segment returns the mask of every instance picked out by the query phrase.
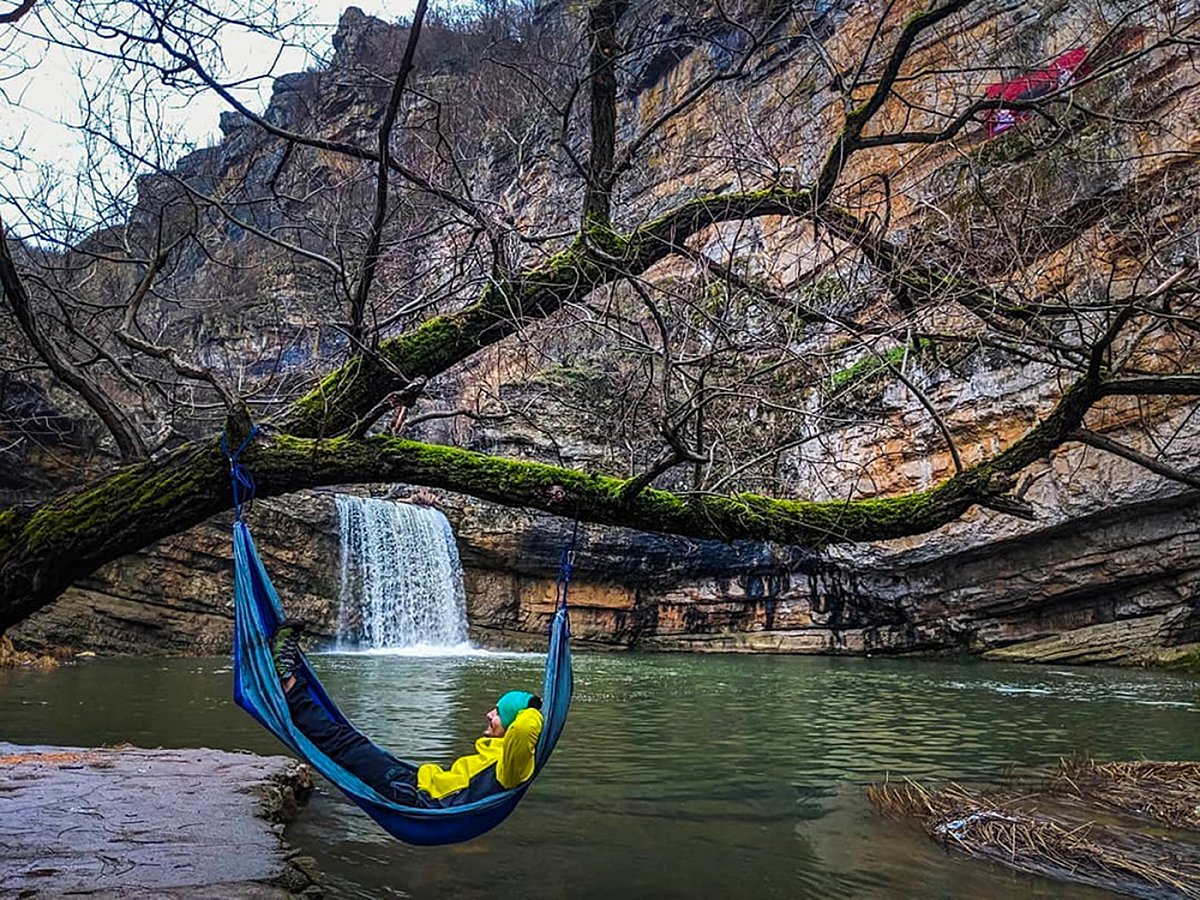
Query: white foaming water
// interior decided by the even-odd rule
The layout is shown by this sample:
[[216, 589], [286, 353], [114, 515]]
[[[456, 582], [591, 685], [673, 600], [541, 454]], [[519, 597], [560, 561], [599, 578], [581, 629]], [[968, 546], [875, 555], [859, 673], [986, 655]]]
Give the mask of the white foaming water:
[[468, 652], [466, 607], [462, 570], [452, 529], [444, 516], [435, 509], [409, 504], [337, 495], [341, 544], [341, 573], [338, 650], [405, 651], [416, 656]]
[[[404, 647], [371, 648], [355, 650], [351, 655], [365, 656], [408, 657], [450, 657], [473, 658], [485, 657], [491, 659], [516, 658], [545, 658], [546, 653], [524, 651], [489, 650], [465, 642], [460, 644], [445, 646], [432, 645], [423, 643]], [[341, 647], [337, 652], [345, 652]]]

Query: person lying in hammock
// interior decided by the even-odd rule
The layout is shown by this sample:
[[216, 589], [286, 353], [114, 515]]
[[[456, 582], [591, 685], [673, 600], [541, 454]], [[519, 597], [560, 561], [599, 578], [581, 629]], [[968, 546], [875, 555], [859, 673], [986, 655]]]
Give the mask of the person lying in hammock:
[[336, 721], [310, 696], [300, 662], [299, 638], [307, 624], [301, 619], [285, 619], [272, 637], [272, 652], [294, 725], [317, 747], [341, 767], [355, 775], [381, 795], [397, 803], [420, 808], [445, 808], [473, 802], [496, 792], [517, 787], [534, 775], [536, 749], [543, 725], [540, 697], [524, 691], [507, 691], [487, 714], [487, 727], [475, 744], [475, 754], [458, 758], [447, 770], [431, 762], [418, 767], [393, 757], [347, 723]]

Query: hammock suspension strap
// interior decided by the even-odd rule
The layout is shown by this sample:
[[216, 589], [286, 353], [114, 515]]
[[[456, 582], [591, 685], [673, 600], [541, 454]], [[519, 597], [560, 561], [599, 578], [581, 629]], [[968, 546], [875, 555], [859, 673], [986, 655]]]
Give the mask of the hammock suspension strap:
[[241, 521], [243, 517], [243, 507], [249, 508], [253, 501], [256, 493], [256, 482], [249, 470], [240, 463], [241, 453], [248, 448], [258, 432], [258, 426], [254, 425], [240, 445], [236, 449], [231, 451], [227, 439], [227, 432], [222, 432], [220, 443], [221, 449], [229, 461], [231, 486], [235, 510], [235, 521]]
[[579, 524], [578, 514], [576, 514], [569, 541], [565, 544], [560, 554], [560, 568], [556, 583], [556, 609], [565, 609], [568, 601], [568, 592], [570, 580], [573, 574], [575, 555]]

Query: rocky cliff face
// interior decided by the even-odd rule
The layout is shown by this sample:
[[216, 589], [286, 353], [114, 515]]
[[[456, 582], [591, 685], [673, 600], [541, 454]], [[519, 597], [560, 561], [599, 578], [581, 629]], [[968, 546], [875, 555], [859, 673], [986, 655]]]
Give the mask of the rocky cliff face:
[[[583, 527], [573, 592], [575, 636], [589, 645], [683, 650], [884, 653], [964, 650], [1043, 660], [1139, 662], [1170, 658], [1200, 649], [1200, 497], [1117, 458], [1071, 444], [1036, 469], [1025, 497], [1037, 514], [1032, 523], [980, 509], [932, 534], [874, 545], [818, 551], [691, 541]], [[944, 232], [916, 250], [932, 254], [984, 218], [998, 233], [1026, 211], [1021, 196], [1058, 212], [1025, 248], [1059, 290], [1077, 289], [1092, 276], [1076, 240], [1112, 210], [1158, 210], [1164, 222], [1195, 215], [1196, 155], [1200, 148], [1196, 70], [1179, 55], [1150, 59], [1130, 73], [1116, 111], [1124, 119], [1169, 113], [1176, 127], [1147, 134], [1121, 125], [1087, 134], [1081, 148], [1037, 147], [1037, 129], [1018, 130], [986, 145], [978, 129], [956, 143], [926, 148], [881, 148], [856, 159], [856, 174], [866, 179], [889, 158], [893, 218], [915, 235], [934, 207], [949, 211]], [[739, 88], [720, 89], [671, 123], [647, 174], [626, 184], [624, 202], [647, 217], [688, 193], [725, 189], [724, 172], [702, 148], [755, 143], [771, 148], [777, 180], [812, 170], [841, 113], [835, 87], [813, 76], [816, 43], [839, 70], [849, 71], [873, 37], [878, 11], [873, 4], [823, 1], [815, 6], [811, 32], [781, 44]], [[105, 650], [205, 652], [226, 646], [229, 633], [227, 532], [221, 522], [109, 566], [17, 633], [26, 642], [76, 643]], [[551, 322], [531, 329], [528, 342], [566, 347], [589, 366], [552, 368], [530, 353], [504, 347], [481, 355], [442, 385], [444, 406], [469, 405], [485, 387], [515, 406], [540, 409], [554, 433], [515, 418], [498, 424], [429, 423], [419, 434], [499, 452], [619, 469], [605, 443], [605, 371], [584, 339]], [[872, 409], [874, 422], [827, 426], [821, 442], [781, 460], [782, 478], [808, 498], [836, 497], [842, 483], [825, 475], [853, 476], [856, 496], [880, 496], [928, 487], [955, 471], [940, 430], [910, 386], [896, 379], [866, 378], [852, 400]], [[564, 523], [446, 497], [460, 540], [474, 634], [485, 643], [512, 645], [537, 640], [551, 607]], [[946, 421], [968, 466], [1010, 444], [1061, 390], [1051, 367], [978, 353], [959, 365], [910, 373]], [[1019, 68], [1096, 37], [1102, 25], [1068, 3], [988, 3], [919, 52], [917, 61], [940, 65], [993, 48], [981, 62]], [[294, 504], [262, 503], [255, 531], [287, 602], [311, 618], [331, 624], [337, 565], [332, 505], [317, 495]], [[653, 41], [627, 66], [621, 125], [627, 135], [671, 106], [733, 37], [684, 26], [664, 12]], [[517, 222], [568, 221], [574, 214], [562, 171], [547, 163], [519, 166], [499, 151], [490, 162], [496, 193]], [[369, 129], [368, 103], [342, 82], [311, 73], [279, 81], [270, 116], [281, 122], [316, 114], [348, 135]], [[1170, 435], [1177, 461], [1193, 471], [1200, 440], [1184, 407], [1114, 402], [1102, 409], [1099, 430], [1151, 453], [1159, 436]], [[745, 265], [765, 277], [800, 272], [804, 224], [758, 224], [757, 248]], [[336, 43], [343, 63], [395, 51], [399, 33], [354, 11], [345, 14]], [[238, 168], [249, 140], [244, 121], [224, 120], [225, 142], [184, 161], [188, 167]], [[221, 335], [200, 340], [212, 354], [276, 337]], [[318, 334], [289, 365], [310, 366], [332, 347]], [[962, 192], [965, 181], [988, 184], [997, 202], [986, 211]], [[1093, 104], [1112, 101], [1113, 84], [1100, 84], [1082, 99]], [[900, 3], [889, 29], [923, 4]], [[1099, 260], [1106, 253], [1102, 228], [1091, 247]], [[1018, 172], [1012, 164], [1036, 150], [1035, 161]], [[544, 401], [538, 385], [555, 386], [554, 402]], [[1172, 174], [1169, 196], [1152, 187]], [[997, 242], [997, 271], [1010, 249]], [[278, 282], [274, 298], [296, 286]], [[775, 427], [766, 412], [755, 427]], [[940, 98], [909, 96], [917, 106]]]
[[[723, 544], [580, 526], [570, 595], [573, 635], [580, 645], [593, 648], [697, 651], [869, 654], [971, 652], [1012, 659], [1085, 663], [1148, 664], [1182, 659], [1200, 646], [1196, 598], [1200, 585], [1200, 497], [1178, 494], [1129, 503], [1061, 524], [971, 546], [962, 535], [943, 535], [914, 547], [874, 547], [837, 555], [748, 543]], [[228, 653], [232, 636], [231, 571], [228, 522], [222, 519], [110, 565], [15, 631], [17, 643], [32, 647], [77, 646], [108, 653]], [[559, 553], [570, 537], [570, 523], [472, 502], [445, 505], [456, 527], [465, 574], [472, 639], [488, 647], [539, 647], [555, 603]], [[258, 504], [252, 516], [263, 556], [289, 611], [309, 618], [328, 639], [336, 632], [339, 564], [336, 508], [329, 494], [312, 494]]]
[[[206, 655], [228, 653], [232, 645], [233, 588], [232, 579], [231, 516], [225, 516], [114, 562], [72, 588], [54, 605], [24, 623], [11, 634], [16, 644], [43, 647], [66, 646], [106, 653], [154, 653], [178, 655]], [[320, 623], [327, 619], [331, 598], [338, 596], [339, 553], [336, 511], [328, 495], [308, 494], [255, 505], [252, 515], [259, 535], [258, 549], [290, 611]]]

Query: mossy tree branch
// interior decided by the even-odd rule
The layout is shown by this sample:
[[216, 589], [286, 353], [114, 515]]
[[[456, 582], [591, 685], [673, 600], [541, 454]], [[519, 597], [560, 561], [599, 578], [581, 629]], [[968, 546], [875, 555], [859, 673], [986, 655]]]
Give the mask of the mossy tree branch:
[[[1010, 448], [930, 489], [888, 498], [841, 501], [779, 499], [751, 493], [727, 495], [681, 494], [642, 486], [632, 495], [629, 481], [545, 464], [504, 459], [471, 451], [391, 437], [309, 439], [275, 433], [247, 450], [243, 459], [256, 477], [260, 496], [272, 496], [321, 485], [392, 481], [442, 488], [509, 505], [533, 508], [560, 515], [580, 514], [587, 521], [701, 538], [766, 540], [809, 546], [886, 539], [927, 532], [959, 517], [973, 504], [1002, 507], [1018, 473], [1076, 435], [1090, 406], [1105, 395], [1122, 392], [1126, 382], [1105, 383], [1085, 376], [1068, 388], [1053, 409]], [[232, 506], [227, 465], [215, 439], [182, 447], [161, 460], [129, 466], [89, 486], [31, 510], [0, 510], [0, 632], [53, 601], [69, 584], [112, 559], [194, 525]], [[1158, 390], [1195, 393], [1195, 379], [1157, 381]]]
[[[715, 223], [764, 215], [817, 216], [811, 191], [774, 188], [763, 191], [696, 198], [624, 235], [598, 228], [537, 268], [486, 289], [478, 302], [457, 314], [438, 316], [406, 334], [382, 343], [376, 355], [355, 357], [273, 423], [273, 438], [246, 453], [265, 496], [319, 485], [393, 480], [444, 488], [503, 503], [568, 515], [581, 508], [591, 521], [699, 537], [772, 540], [803, 545], [872, 540], [922, 533], [955, 519], [976, 502], [1000, 508], [1016, 474], [1076, 434], [1089, 407], [1103, 396], [1130, 394], [1198, 394], [1200, 381], [1195, 375], [1126, 377], [1103, 382], [1092, 372], [1068, 389], [1050, 414], [1007, 451], [928, 490], [885, 499], [836, 502], [781, 500], [754, 494], [685, 496], [641, 486], [635, 492], [628, 481], [391, 438], [355, 440], [340, 436], [354, 428], [391, 392], [438, 373], [600, 285], [645, 270], [683, 246], [688, 237]], [[214, 439], [187, 444], [160, 460], [134, 465], [31, 510], [0, 509], [0, 631], [53, 601], [66, 587], [104, 563], [194, 525], [231, 506], [227, 466]]]
[[[324, 438], [320, 448], [353, 448], [356, 443], [336, 437], [357, 430], [387, 395], [439, 373], [608, 282], [642, 272], [681, 248], [691, 235], [720, 222], [772, 215], [812, 216], [811, 192], [775, 187], [766, 190], [695, 198], [625, 234], [594, 226], [553, 257], [509, 281], [490, 284], [476, 303], [457, 313], [438, 316], [404, 334], [381, 343], [374, 353], [356, 355], [271, 423], [279, 448], [297, 440]], [[125, 469], [32, 511], [0, 510], [0, 589], [5, 598], [0, 614], [0, 630], [52, 601], [67, 586], [105, 562], [195, 524], [231, 505], [226, 470], [214, 439], [187, 444], [161, 460]], [[816, 521], [796, 519], [793, 507], [773, 507], [770, 498], [752, 498], [730, 508], [718, 497], [698, 507], [712, 522], [701, 528], [691, 500], [671, 518], [646, 517], [644, 491], [626, 505], [619, 491], [610, 500], [622, 509], [595, 520], [640, 527], [679, 527], [686, 533], [733, 537], [775, 534], [777, 538], [820, 542], [832, 538], [841, 519], [819, 508]], [[312, 485], [391, 479], [442, 486], [517, 505], [540, 505], [506, 481], [489, 487], [477, 474], [519, 472], [521, 464], [492, 460], [465, 470], [472, 478], [453, 477], [452, 471], [424, 481], [416, 468], [340, 465], [316, 466], [306, 475], [300, 465], [291, 477], [273, 477], [271, 467], [260, 473], [266, 491], [277, 493]], [[563, 470], [547, 470], [559, 482], [593, 477]], [[770, 513], [789, 511], [791, 525], [769, 524]], [[866, 521], [842, 531], [846, 535], [865, 533]], [[611, 488], [602, 480], [587, 495]], [[440, 447], [441, 460], [454, 451]], [[862, 516], [875, 507], [856, 508]], [[881, 511], [881, 528], [889, 517]]]
[[665, 214], [623, 234], [602, 226], [591, 226], [560, 252], [509, 280], [490, 283], [473, 304], [456, 313], [442, 314], [399, 336], [382, 341], [372, 355], [357, 355], [283, 413], [275, 424], [282, 431], [301, 437], [328, 437], [350, 432], [391, 392], [402, 389], [418, 378], [431, 378], [537, 320], [553, 314], [569, 301], [584, 299], [591, 291], [620, 278], [639, 275], [678, 250], [691, 235], [720, 222], [774, 215], [810, 215], [814, 212], [808, 191], [779, 188], [690, 199]]

